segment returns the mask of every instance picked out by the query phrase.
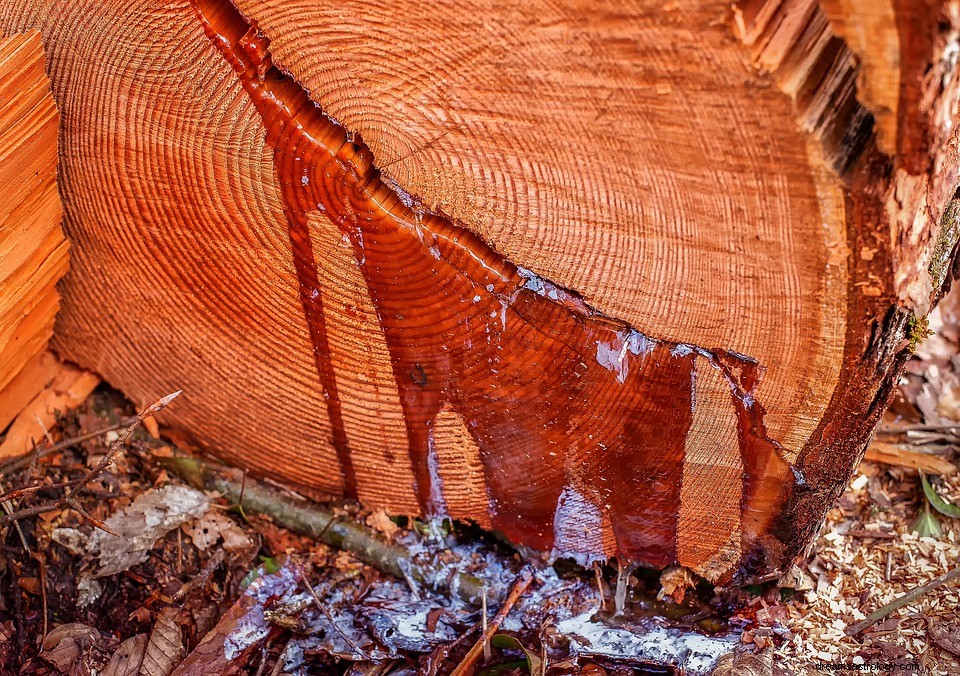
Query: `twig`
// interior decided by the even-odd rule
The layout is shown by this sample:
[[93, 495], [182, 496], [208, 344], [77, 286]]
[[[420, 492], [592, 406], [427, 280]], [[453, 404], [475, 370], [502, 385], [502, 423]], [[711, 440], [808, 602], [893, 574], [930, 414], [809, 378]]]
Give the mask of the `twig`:
[[[13, 524], [18, 534], [18, 536], [25, 551], [29, 553], [32, 553], [19, 522], [15, 521]], [[9, 501], [3, 501], [0, 505], [6, 514], [12, 514], [16, 511]], [[2, 533], [2, 538], [5, 539], [6, 533]]]
[[261, 648], [260, 662], [257, 670], [254, 676], [263, 676], [269, 655], [269, 651], [273, 642], [273, 637], [270, 637]]
[[[487, 592], [487, 587], [485, 584], [482, 589], [482, 603], [481, 607], [482, 617], [482, 635], [486, 637], [488, 629], [488, 615]], [[483, 649], [484, 663], [489, 663], [491, 656], [491, 649], [489, 641], [484, 638], [483, 645]]]
[[282, 673], [284, 662], [283, 657], [286, 652], [287, 647], [289, 646], [290, 640], [288, 639], [287, 643], [283, 647], [278, 655], [277, 660], [269, 676], [278, 676]]
[[915, 424], [896, 427], [881, 426], [878, 430], [878, 434], [895, 435], [913, 431], [960, 431], [960, 425], [952, 424], [943, 425], [921, 424]]
[[0, 466], [0, 474], [5, 476], [31, 465], [41, 458], [74, 446], [88, 440], [96, 438], [129, 425], [139, 418], [133, 417], [110, 426], [86, 433], [57, 443], [47, 447], [38, 444], [35, 451], [28, 456], [12, 460]]
[[614, 617], [619, 616], [624, 612], [626, 605], [626, 600], [629, 584], [629, 578], [631, 574], [636, 568], [636, 564], [630, 564], [624, 565], [618, 560], [616, 589], [614, 601], [615, 601]]
[[179, 602], [194, 588], [198, 586], [202, 589], [208, 584], [210, 576], [218, 568], [225, 558], [225, 553], [222, 548], [218, 548], [196, 576], [191, 580], [183, 584], [173, 597], [174, 602]]
[[98, 476], [112, 463], [116, 460], [123, 451], [125, 443], [141, 423], [146, 419], [160, 412], [183, 391], [179, 390], [162, 398], [139, 414], [135, 420], [119, 434], [118, 438], [110, 445], [108, 452], [94, 468], [72, 486], [60, 500], [6, 514], [0, 515], [0, 525], [12, 522], [58, 509], [70, 508], [79, 513], [97, 527], [113, 535], [118, 535], [111, 530], [100, 520], [83, 510], [75, 500], [78, 493]]
[[900, 467], [919, 469], [933, 474], [946, 475], [956, 474], [958, 470], [956, 465], [942, 457], [915, 450], [916, 447], [908, 444], [899, 444], [874, 441], [867, 449], [864, 456], [864, 460]]
[[904, 595], [885, 605], [869, 615], [863, 620], [847, 628], [845, 632], [848, 636], [856, 636], [866, 629], [896, 610], [911, 603], [925, 594], [944, 585], [960, 576], [960, 565], [947, 573], [925, 584], [916, 587]]
[[857, 529], [859, 530], [851, 530], [846, 533], [847, 536], [856, 538], [867, 539], [871, 538], [876, 539], [895, 539], [899, 537], [899, 534], [875, 530]]
[[[445, 591], [471, 604], [479, 604], [482, 582], [475, 576], [461, 571], [448, 578], [440, 566], [427, 562], [411, 561], [409, 551], [405, 548], [386, 541], [369, 527], [334, 513], [331, 509], [290, 497], [287, 491], [271, 487], [265, 483], [248, 477], [244, 485], [242, 505], [246, 512], [269, 515], [278, 525], [307, 535], [338, 549], [348, 551], [380, 571], [401, 580], [409, 579], [436, 590]], [[154, 462], [199, 488], [218, 492], [230, 503], [237, 505], [242, 482], [241, 471], [220, 467], [179, 452], [172, 456], [155, 456]]]
[[601, 570], [598, 562], [594, 562], [593, 565], [598, 592], [599, 602], [600, 605], [599, 610], [602, 612], [606, 612], [605, 594], [604, 593], [603, 582]]
[[352, 640], [341, 628], [325, 605], [321, 600], [312, 586], [298, 561], [293, 561], [296, 567], [304, 584], [317, 607], [324, 615], [337, 632], [351, 648], [365, 660], [371, 659], [369, 655]]
[[499, 629], [501, 625], [518, 600], [531, 584], [534, 578], [530, 568], [524, 568], [521, 572], [498, 613], [493, 619], [480, 639], [475, 643], [455, 670], [451, 672], [451, 676], [463, 676], [468, 673], [483, 651], [483, 647]]
[[47, 485], [45, 484], [38, 484], [33, 486], [29, 486], [18, 489], [14, 489], [0, 495], [0, 501], [4, 502], [7, 501], [20, 499], [30, 494], [43, 490], [51, 490], [70, 487], [76, 484], [80, 479], [65, 481]]
[[110, 528], [100, 519], [92, 515], [83, 508], [73, 499], [69, 498], [65, 500], [65, 505], [77, 512], [84, 518], [91, 523], [97, 528], [107, 533], [119, 538], [119, 534]]
[[46, 568], [44, 562], [38, 554], [34, 553], [32, 556], [37, 563], [39, 572], [39, 578], [41, 594], [43, 618], [43, 629], [39, 644], [41, 647], [46, 639], [48, 632], [48, 605], [46, 588], [47, 584]]

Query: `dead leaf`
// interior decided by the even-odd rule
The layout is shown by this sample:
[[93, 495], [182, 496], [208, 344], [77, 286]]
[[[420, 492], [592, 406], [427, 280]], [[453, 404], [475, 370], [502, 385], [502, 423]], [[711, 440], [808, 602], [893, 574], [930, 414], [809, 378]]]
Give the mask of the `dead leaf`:
[[758, 654], [739, 650], [727, 654], [719, 658], [710, 676], [767, 676], [773, 672], [773, 661], [772, 651], [765, 651]]
[[116, 574], [146, 560], [148, 552], [159, 538], [184, 523], [205, 514], [209, 508], [209, 499], [201, 492], [190, 487], [179, 485], [169, 485], [159, 489], [149, 491], [139, 496], [130, 506], [107, 519], [106, 523], [110, 529], [118, 533], [119, 538], [99, 530], [91, 536], [87, 546], [87, 552], [99, 558], [100, 566], [93, 576], [97, 578]]
[[165, 607], [158, 616], [145, 649], [140, 672], [140, 676], [169, 676], [184, 658], [185, 650], [179, 626], [175, 622], [178, 611], [171, 607]]
[[149, 637], [145, 634], [139, 634], [124, 641], [113, 654], [110, 661], [101, 673], [101, 676], [139, 676], [141, 664], [143, 660]]
[[220, 540], [223, 540], [223, 548], [227, 551], [241, 551], [252, 546], [252, 542], [245, 532], [230, 518], [215, 510], [210, 510], [205, 514], [194, 521], [180, 527], [190, 537], [194, 545], [201, 552], [205, 551]]
[[399, 531], [400, 529], [390, 518], [383, 509], [379, 509], [370, 514], [366, 519], [366, 524], [372, 528], [384, 534], [389, 538]]
[[94, 628], [88, 625], [80, 623], [68, 623], [54, 628], [47, 635], [43, 643], [41, 657], [57, 667], [62, 672], [68, 674], [86, 672], [81, 658], [94, 646], [102, 640], [100, 633]]
[[428, 632], [433, 633], [436, 631], [437, 624], [440, 618], [444, 613], [444, 608], [435, 608], [427, 612], [426, 619], [426, 627]]
[[934, 620], [930, 619], [927, 624], [927, 634], [931, 641], [932, 641], [941, 648], [955, 655], [960, 656], [960, 632], [951, 632], [941, 628]]
[[20, 587], [32, 595], [40, 595], [40, 582], [38, 578], [34, 577], [23, 577], [17, 581]]
[[298, 591], [300, 584], [300, 573], [296, 567], [287, 563], [274, 573], [260, 574], [249, 586], [245, 592], [221, 618], [215, 627], [209, 631], [175, 671], [176, 676], [200, 676], [236, 674], [247, 664], [249, 657], [276, 629], [269, 624], [266, 615], [277, 604]]

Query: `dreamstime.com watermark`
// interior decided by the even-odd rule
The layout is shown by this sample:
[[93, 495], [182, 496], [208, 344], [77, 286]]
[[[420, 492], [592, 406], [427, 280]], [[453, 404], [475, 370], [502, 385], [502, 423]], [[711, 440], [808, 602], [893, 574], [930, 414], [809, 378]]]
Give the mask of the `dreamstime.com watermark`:
[[827, 673], [852, 672], [869, 673], [899, 673], [924, 675], [928, 671], [916, 660], [881, 660], [877, 661], [864, 662], [857, 664], [852, 661], [840, 663], [823, 661], [815, 662], [811, 665], [815, 671]]

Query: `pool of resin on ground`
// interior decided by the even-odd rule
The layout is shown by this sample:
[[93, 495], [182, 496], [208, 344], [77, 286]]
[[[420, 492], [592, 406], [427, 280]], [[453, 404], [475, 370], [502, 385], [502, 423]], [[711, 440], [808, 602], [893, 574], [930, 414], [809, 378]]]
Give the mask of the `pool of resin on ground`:
[[[308, 216], [322, 212], [349, 242], [365, 281], [387, 344], [405, 421], [416, 495], [423, 515], [446, 513], [432, 430], [440, 410], [453, 410], [463, 419], [480, 450], [491, 525], [516, 543], [577, 556], [583, 561], [613, 555], [655, 566], [665, 566], [677, 560], [677, 533], [685, 443], [694, 412], [697, 369], [717, 369], [729, 385], [743, 467], [742, 516], [744, 546], [761, 534], [773, 507], [785, 502], [793, 480], [778, 444], [765, 433], [763, 406], [753, 397], [764, 369], [752, 359], [732, 352], [657, 340], [594, 310], [574, 294], [506, 260], [472, 232], [441, 215], [421, 210], [411, 198], [388, 187], [380, 178], [368, 147], [326, 116], [301, 87], [271, 64], [268, 40], [226, 0], [192, 0], [205, 33], [231, 67], [263, 120], [279, 183], [302, 306], [314, 350], [315, 365], [333, 429], [331, 443], [342, 471], [344, 495], [357, 498], [357, 479], [341, 409], [342, 392], [334, 370]], [[572, 530], [587, 534], [575, 540], [564, 535]], [[615, 548], [603, 539], [605, 531], [613, 534]]]

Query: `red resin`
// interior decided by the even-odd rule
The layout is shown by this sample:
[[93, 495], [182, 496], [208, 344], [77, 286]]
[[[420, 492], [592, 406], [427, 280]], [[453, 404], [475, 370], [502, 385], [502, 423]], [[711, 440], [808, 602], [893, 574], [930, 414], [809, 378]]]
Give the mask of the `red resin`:
[[482, 454], [492, 524], [513, 541], [544, 550], [554, 547], [555, 518], [563, 489], [575, 486], [577, 508], [612, 523], [619, 556], [656, 567], [674, 563], [685, 442], [694, 406], [695, 362], [721, 370], [730, 386], [744, 468], [743, 487], [744, 539], [752, 539], [750, 512], [768, 512], [791, 488], [765, 479], [773, 467], [783, 469], [779, 446], [765, 434], [762, 406], [752, 397], [763, 370], [754, 360], [729, 352], [654, 340], [595, 311], [576, 296], [505, 260], [472, 232], [441, 215], [425, 212], [383, 184], [368, 148], [321, 112], [302, 87], [271, 64], [267, 39], [225, 0], [192, 0], [207, 36], [230, 64], [262, 118], [274, 156], [304, 312], [333, 429], [332, 443], [342, 470], [345, 495], [356, 497], [356, 480], [340, 410], [340, 393], [332, 365], [315, 259], [306, 222], [310, 211], [320, 210], [350, 239], [385, 334], [405, 416], [417, 494], [424, 516], [445, 514], [432, 445], [432, 424], [442, 407], [452, 407], [465, 421]]

